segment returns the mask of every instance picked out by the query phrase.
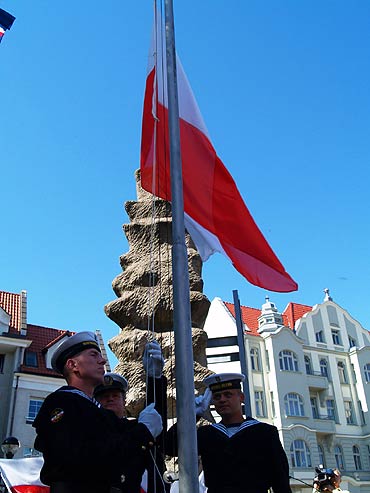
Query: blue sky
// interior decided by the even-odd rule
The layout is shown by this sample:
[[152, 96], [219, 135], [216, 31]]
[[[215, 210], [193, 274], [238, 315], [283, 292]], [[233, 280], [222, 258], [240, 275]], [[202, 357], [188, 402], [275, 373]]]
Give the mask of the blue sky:
[[[290, 301], [311, 305], [322, 302], [326, 286], [336, 302], [370, 330], [369, 202], [370, 60], [369, 1], [253, 0], [182, 2], [174, 0], [177, 49], [194, 92], [214, 146], [234, 178], [251, 213], [282, 263], [299, 285], [298, 293], [269, 294], [281, 311]], [[2, 121], [0, 133], [1, 165], [1, 189], [0, 289], [12, 292], [28, 291], [28, 323], [73, 330], [101, 329], [106, 342], [120, 329], [104, 315], [103, 305], [115, 298], [110, 282], [120, 273], [119, 256], [129, 250], [121, 225], [129, 221], [122, 204], [135, 198], [134, 171], [139, 165], [142, 102], [152, 21], [151, 1], [93, 0], [64, 1], [58, 0], [0, 0], [0, 6], [17, 17], [0, 46], [0, 82]], [[237, 289], [243, 305], [260, 307], [267, 292], [249, 284], [218, 254], [203, 265], [204, 291], [210, 300], [217, 296], [232, 302], [232, 290]]]

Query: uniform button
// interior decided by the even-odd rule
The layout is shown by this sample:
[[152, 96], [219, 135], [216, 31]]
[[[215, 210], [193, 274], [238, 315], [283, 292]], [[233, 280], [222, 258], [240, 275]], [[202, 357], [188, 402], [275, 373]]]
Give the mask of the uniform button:
[[126, 476], [122, 474], [121, 477], [121, 483], [124, 483], [126, 479], [125, 477]]
[[146, 446], [142, 445], [141, 449], [142, 447], [142, 450], [146, 450]]
[[152, 446], [150, 447], [154, 446], [154, 442], [149, 442], [149, 446]]

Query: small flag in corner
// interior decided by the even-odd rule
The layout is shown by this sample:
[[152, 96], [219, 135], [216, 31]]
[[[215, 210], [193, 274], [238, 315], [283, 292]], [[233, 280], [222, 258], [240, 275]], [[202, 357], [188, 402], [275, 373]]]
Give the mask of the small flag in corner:
[[6, 30], [9, 30], [12, 26], [13, 23], [15, 19], [16, 18], [4, 10], [0, 8], [0, 42], [1, 42]]

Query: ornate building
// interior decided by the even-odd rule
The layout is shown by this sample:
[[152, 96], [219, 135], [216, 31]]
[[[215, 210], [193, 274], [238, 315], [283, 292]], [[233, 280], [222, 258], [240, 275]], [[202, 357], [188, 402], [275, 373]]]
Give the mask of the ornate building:
[[[283, 312], [279, 312], [274, 303], [267, 297], [261, 309], [241, 307], [248, 378], [247, 390], [250, 397], [252, 415], [261, 421], [273, 424], [277, 427], [290, 464], [292, 478], [291, 482], [294, 493], [307, 492], [312, 489], [303, 485], [299, 480], [312, 484], [315, 466], [322, 464], [328, 468], [339, 468], [343, 474], [342, 489], [348, 488], [352, 493], [369, 493], [370, 487], [370, 333], [344, 309], [333, 301], [326, 289], [324, 302], [313, 307], [290, 302]], [[240, 371], [239, 353], [234, 305], [215, 298], [212, 302], [204, 328], [208, 335], [207, 359], [209, 368], [215, 372]]]

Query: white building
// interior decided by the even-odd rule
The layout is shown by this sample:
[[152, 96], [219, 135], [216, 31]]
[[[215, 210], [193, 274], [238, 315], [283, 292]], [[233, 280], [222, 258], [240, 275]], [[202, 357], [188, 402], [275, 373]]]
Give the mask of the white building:
[[[65, 384], [65, 380], [51, 368], [51, 358], [59, 342], [70, 334], [68, 331], [27, 324], [27, 295], [25, 291], [17, 294], [0, 291], [0, 445], [7, 436], [16, 436], [22, 445], [14, 458], [19, 458], [36, 454], [33, 448], [35, 433], [32, 423], [46, 396], [61, 386]], [[103, 354], [106, 354], [104, 344], [99, 331], [96, 331]], [[108, 362], [105, 371], [110, 371]]]
[[[370, 334], [349, 313], [334, 302], [327, 291], [324, 302], [313, 307], [290, 302], [281, 314], [267, 296], [261, 309], [241, 307], [251, 412], [254, 417], [277, 427], [290, 465], [291, 482], [294, 493], [313, 491], [297, 480], [312, 484], [315, 466], [322, 464], [328, 468], [339, 468], [343, 474], [342, 489], [349, 489], [351, 493], [370, 493]], [[241, 372], [234, 305], [215, 298], [212, 302], [204, 328], [208, 335], [207, 357], [208, 367], [215, 372]]]

